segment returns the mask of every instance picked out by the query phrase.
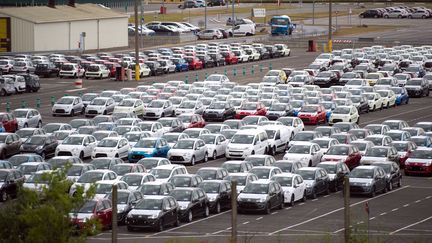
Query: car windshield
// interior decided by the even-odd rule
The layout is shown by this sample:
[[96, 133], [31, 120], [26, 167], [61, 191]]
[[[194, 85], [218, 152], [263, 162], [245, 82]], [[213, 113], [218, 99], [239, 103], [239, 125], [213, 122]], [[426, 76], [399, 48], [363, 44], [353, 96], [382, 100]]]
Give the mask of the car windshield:
[[131, 172], [133, 168], [134, 167], [130, 164], [118, 164], [114, 166], [113, 165], [112, 171], [114, 171], [118, 176], [122, 176], [126, 174]]
[[269, 185], [267, 184], [249, 183], [251, 184], [246, 185], [242, 193], [259, 194], [266, 194], [268, 193], [268, 189]]
[[132, 174], [130, 175], [126, 175], [121, 178], [121, 180], [125, 182], [130, 186], [140, 186], [142, 181], [143, 176], [142, 175], [138, 175]]
[[313, 170], [297, 170], [296, 173], [300, 175], [305, 180], [314, 180], [315, 178], [315, 171]]
[[298, 133], [298, 135], [297, 133], [293, 139], [293, 141], [310, 141], [314, 139], [314, 134], [310, 133]]
[[257, 108], [257, 104], [255, 103], [246, 103], [240, 106], [242, 107], [238, 108], [241, 110], [256, 110]]
[[21, 171], [23, 174], [28, 175], [29, 175], [37, 171], [37, 169], [38, 165], [21, 165], [16, 168]]
[[150, 172], [151, 174], [155, 176], [155, 178], [160, 179], [165, 179], [169, 177], [171, 173], [171, 170], [167, 169], [152, 169]]
[[82, 168], [83, 168], [82, 166], [72, 165], [73, 166], [69, 168], [67, 172], [67, 176], [81, 176]]
[[[327, 140], [313, 140], [312, 142], [317, 144], [321, 147], [319, 148], [325, 149], [329, 148], [329, 141]], [[324, 133], [323, 134], [324, 136]]]
[[215, 110], [225, 109], [225, 103], [219, 102], [214, 102], [216, 103], [212, 103], [208, 108], [209, 109], [217, 109]]
[[64, 97], [62, 98], [60, 98], [57, 102], [57, 104], [65, 105], [69, 105], [73, 103], [75, 99], [74, 98]]
[[141, 139], [143, 140], [139, 140], [134, 147], [137, 148], [154, 148], [157, 142], [157, 140], [149, 139]]
[[204, 80], [207, 81], [221, 81], [222, 77], [223, 76], [215, 75], [211, 75], [209, 76]]
[[33, 136], [29, 138], [25, 141], [25, 144], [32, 145], [44, 145], [46, 138], [46, 137], [37, 136]]
[[294, 178], [290, 177], [276, 177], [272, 179], [277, 182], [283, 187], [291, 187], [292, 185], [292, 179]]
[[174, 177], [169, 181], [176, 187], [189, 187], [191, 186], [192, 178], [190, 177]]
[[46, 133], [53, 133], [53, 132], [58, 130], [62, 127], [61, 126], [60, 124], [47, 124], [43, 126], [43, 131], [44, 129]]
[[390, 174], [391, 173], [392, 165], [388, 163], [376, 163], [372, 164], [375, 166], [379, 166], [379, 167], [383, 168], [386, 174]]
[[108, 147], [113, 148], [117, 146], [118, 142], [118, 140], [110, 139], [102, 139], [97, 145], [97, 147]]
[[289, 103], [293, 108], [297, 108], [297, 109], [302, 107], [304, 103], [302, 102], [304, 101], [290, 101]]
[[149, 105], [148, 106], [148, 107], [153, 108], [162, 108], [164, 106], [165, 102], [163, 101], [153, 101], [155, 100], [151, 101]]
[[257, 167], [258, 168], [252, 168], [250, 172], [254, 174], [260, 179], [269, 179], [269, 175], [270, 169], [265, 168], [261, 168]]
[[205, 191], [207, 193], [219, 193], [220, 188], [220, 184], [217, 182], [203, 182], [199, 184], [199, 187]]
[[373, 178], [374, 172], [372, 169], [369, 169], [357, 168], [350, 172], [349, 177], [352, 178], [360, 178], [369, 179]]
[[74, 70], [74, 66], [72, 65], [65, 64], [61, 66], [61, 70], [67, 71], [71, 71]]
[[295, 145], [291, 147], [288, 151], [288, 153], [301, 154], [309, 154], [310, 152], [310, 145]]
[[349, 147], [345, 146], [331, 146], [327, 152], [326, 154], [329, 155], [348, 155], [349, 151]]
[[80, 137], [70, 136], [68, 137], [64, 140], [63, 140], [62, 144], [67, 145], [82, 145], [82, 143], [84, 139], [84, 137]]
[[255, 135], [247, 135], [237, 134], [233, 136], [231, 140], [231, 143], [236, 144], [252, 144], [252, 143], [254, 140]]
[[178, 201], [191, 201], [192, 191], [188, 190], [180, 190], [176, 189], [171, 192], [171, 196], [172, 196]]
[[96, 194], [110, 194], [108, 193], [112, 192], [112, 184], [97, 184], [96, 187]]
[[91, 101], [97, 97], [99, 96], [96, 94], [85, 94], [82, 96], [82, 100], [85, 101]]
[[97, 202], [95, 201], [89, 201], [85, 203], [78, 211], [78, 213], [93, 213], [95, 209]]
[[406, 152], [408, 149], [408, 143], [399, 143], [398, 142], [390, 144], [399, 152]]
[[16, 118], [26, 118], [27, 116], [28, 111], [26, 110], [15, 110], [14, 109], [13, 114]]
[[352, 108], [346, 107], [337, 107], [333, 110], [333, 114], [349, 114], [351, 109]]
[[93, 99], [90, 104], [90, 105], [101, 106], [105, 105], [106, 101], [107, 101], [106, 99], [102, 99], [96, 98], [97, 99]]
[[196, 174], [200, 176], [205, 180], [209, 180], [216, 179], [217, 175], [217, 170], [209, 170], [204, 169], [197, 171], [197, 173]]
[[427, 139], [426, 137], [422, 138], [416, 138], [414, 137], [409, 140], [413, 142], [418, 146], [426, 146], [427, 142], [426, 143]]
[[162, 204], [163, 200], [161, 199], [146, 199], [138, 202], [134, 208], [136, 209], [143, 210], [161, 210], [162, 208]]
[[127, 107], [133, 107], [135, 103], [135, 101], [134, 100], [124, 99], [118, 104], [118, 106]]
[[373, 147], [367, 150], [365, 155], [367, 156], [376, 157], [387, 157], [388, 151], [388, 149], [387, 148]]
[[143, 184], [140, 188], [139, 190], [144, 194], [142, 195], [160, 195], [161, 193], [161, 185], [145, 184]]
[[428, 160], [432, 159], [432, 152], [429, 150], [422, 150], [416, 149], [418, 150], [414, 150], [411, 155], [410, 158], [421, 159], [428, 159]]
[[193, 149], [195, 141], [189, 140], [181, 140], [181, 142], [177, 142], [173, 147], [173, 149], [187, 149], [189, 150]]
[[102, 180], [104, 173], [102, 172], [90, 172], [92, 171], [84, 173], [80, 178], [79, 178], [77, 182], [80, 183], [93, 183], [97, 181]]
[[214, 135], [205, 135], [198, 137], [203, 140], [205, 144], [215, 144], [215, 140], [216, 136]]
[[180, 108], [187, 109], [191, 109], [195, 108], [196, 104], [196, 102], [192, 101], [185, 101], [181, 103], [179, 107]]
[[82, 126], [83, 126], [87, 125], [87, 121], [83, 119], [77, 119], [70, 121], [70, 125], [74, 128], [76, 129]]
[[293, 165], [292, 163], [284, 162], [277, 162], [273, 165], [279, 168], [284, 172], [292, 172]]
[[322, 168], [326, 170], [328, 174], [336, 174], [336, 163], [332, 164], [327, 164], [321, 163], [316, 166]]

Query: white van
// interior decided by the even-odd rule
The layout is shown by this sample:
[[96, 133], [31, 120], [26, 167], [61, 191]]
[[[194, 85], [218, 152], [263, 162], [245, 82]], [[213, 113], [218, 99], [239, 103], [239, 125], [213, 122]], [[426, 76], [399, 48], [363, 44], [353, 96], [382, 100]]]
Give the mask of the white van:
[[227, 159], [239, 159], [239, 158], [243, 159], [250, 155], [259, 154], [267, 154], [269, 150], [269, 140], [266, 131], [262, 129], [250, 129], [246, 130], [241, 130], [236, 133], [232, 138], [228, 144], [226, 150], [225, 155]]
[[239, 24], [241, 25], [237, 25], [234, 27], [232, 29], [233, 36], [250, 36], [255, 35], [255, 30], [256, 32], [255, 25], [256, 24]]
[[287, 126], [281, 125], [266, 125], [262, 127], [266, 132], [268, 137], [270, 150], [269, 149], [269, 154], [274, 155], [279, 152], [284, 152], [287, 148], [292, 132]]

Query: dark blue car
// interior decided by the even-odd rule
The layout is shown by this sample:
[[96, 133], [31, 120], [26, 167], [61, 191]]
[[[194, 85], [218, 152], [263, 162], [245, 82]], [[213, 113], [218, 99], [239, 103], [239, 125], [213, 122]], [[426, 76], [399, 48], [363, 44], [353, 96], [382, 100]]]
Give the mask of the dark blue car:
[[393, 90], [396, 95], [396, 102], [395, 100], [396, 105], [408, 104], [409, 102], [409, 96], [407, 90], [403, 87], [392, 87], [391, 90]]
[[129, 162], [135, 163], [139, 161], [139, 160], [143, 158], [154, 157], [166, 157], [169, 150], [170, 150], [170, 146], [169, 146], [167, 141], [163, 138], [144, 138], [139, 140], [129, 152], [128, 158]]
[[188, 71], [189, 69], [189, 65], [187, 61], [181, 58], [173, 58], [172, 60], [176, 67], [176, 71], [179, 72], [184, 71]]

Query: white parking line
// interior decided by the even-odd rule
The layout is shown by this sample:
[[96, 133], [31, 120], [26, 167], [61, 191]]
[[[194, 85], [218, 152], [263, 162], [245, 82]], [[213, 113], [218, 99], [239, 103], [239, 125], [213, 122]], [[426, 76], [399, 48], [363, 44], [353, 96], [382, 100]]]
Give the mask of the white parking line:
[[432, 198], [432, 196], [429, 196], [425, 197], [425, 199], [429, 199]]
[[391, 210], [393, 212], [399, 210], [399, 208], [395, 208]]
[[264, 217], [260, 217], [256, 219], [257, 221], [262, 219]]
[[401, 231], [405, 229], [409, 228], [413, 226], [424, 222], [430, 219], [432, 219], [432, 216], [429, 217], [424, 219], [416, 222], [412, 224], [406, 226], [394, 231], [389, 233], [389, 235], [392, 235]]
[[418, 203], [422, 201], [423, 200], [419, 200], [415, 201], [415, 203]]
[[379, 215], [381, 216], [388, 214], [386, 213], [388, 212], [384, 212]]
[[226, 229], [222, 230], [221, 230], [211, 233], [212, 235], [221, 233], [227, 230], [224, 230]]
[[322, 196], [325, 198], [331, 196], [329, 195], [324, 195], [326, 196]]
[[369, 220], [373, 220], [377, 217], [372, 217], [370, 218], [369, 219]]
[[271, 213], [271, 215], [274, 215], [278, 213], [279, 212], [275, 212]]
[[[327, 216], [345, 209], [342, 207], [337, 209], [336, 209], [321, 215], [314, 217], [296, 224], [285, 227], [270, 233], [268, 234], [271, 235], [276, 234], [283, 231], [308, 223], [313, 221]], [[369, 201], [380, 198], [387, 195], [397, 192], [404, 189], [409, 188], [409, 186], [405, 186], [400, 188], [399, 188], [388, 193], [379, 195], [373, 198], [363, 200], [356, 203], [350, 205], [350, 207], [356, 206], [357, 205], [362, 204]]]
[[242, 224], [245, 225], [249, 223], [249, 221], [247, 221]]
[[312, 199], [314, 200], [310, 200], [313, 201], [317, 201], [319, 199]]
[[403, 205], [403, 207], [407, 207], [411, 205], [410, 204], [407, 204]]
[[298, 205], [304, 205], [306, 203], [301, 203]]
[[72, 93], [70, 92], [83, 91], [88, 89], [86, 88], [79, 88], [81, 89], [77, 89], [65, 90], [65, 92]]

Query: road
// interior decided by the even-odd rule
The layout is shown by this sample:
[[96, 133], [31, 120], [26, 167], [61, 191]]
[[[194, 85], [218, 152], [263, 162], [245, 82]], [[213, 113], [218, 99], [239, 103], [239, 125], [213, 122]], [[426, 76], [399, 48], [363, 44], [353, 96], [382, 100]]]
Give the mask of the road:
[[[369, 203], [370, 210], [369, 227], [369, 237], [394, 242], [405, 242], [417, 240], [428, 242], [432, 237], [432, 212], [429, 207], [432, 203], [432, 178], [420, 177], [404, 177], [403, 187], [371, 199], [360, 197], [351, 198], [351, 219], [352, 226], [358, 233], [360, 237], [367, 237], [364, 230], [369, 225], [365, 211], [365, 202]], [[238, 216], [238, 227], [239, 239], [243, 242], [282, 242], [307, 241], [320, 242], [325, 240], [338, 241], [343, 240], [343, 199], [340, 192], [335, 193], [289, 207], [282, 210], [273, 211], [271, 215], [250, 214]], [[74, 89], [73, 80], [69, 79], [42, 79], [42, 87], [39, 93], [16, 95], [1, 100], [0, 110], [5, 110], [5, 102], [11, 102], [11, 109], [18, 108], [23, 100], [34, 108], [37, 98], [41, 99], [41, 111], [45, 123], [52, 122], [68, 122], [73, 118], [67, 117], [52, 117], [50, 111], [50, 96], [57, 98], [65, 94], [75, 95], [81, 92], [99, 92], [105, 89], [119, 89], [123, 87], [134, 87], [140, 84], [148, 84], [170, 80], [185, 80], [186, 74], [191, 82], [195, 79], [195, 73], [201, 81], [206, 74], [216, 73], [223, 73], [226, 67], [230, 79], [240, 84], [246, 84], [252, 82], [259, 82], [271, 63], [274, 69], [283, 67], [302, 68], [306, 66], [316, 57], [318, 53], [309, 53], [302, 49], [292, 49], [292, 56], [273, 60], [208, 69], [195, 72], [179, 73], [156, 77], [146, 78], [140, 81], [117, 82], [110, 80], [84, 80], [84, 89]], [[128, 232], [123, 225], [119, 230], [119, 242], [135, 242], [139, 241], [162, 242], [196, 242], [193, 240], [209, 242], [228, 242], [230, 235], [230, 211], [226, 211], [220, 214], [203, 219], [198, 219], [190, 223], [158, 233], [142, 231], [138, 232]], [[417, 99], [411, 99], [410, 104], [399, 107], [361, 115], [361, 126], [373, 123], [380, 123], [387, 119], [403, 119], [412, 125], [418, 121], [432, 121], [432, 97]], [[226, 160], [222, 158], [205, 163], [187, 167], [190, 173], [194, 173], [198, 169], [205, 166], [219, 166]], [[88, 239], [89, 242], [107, 242], [111, 240], [110, 230]], [[237, 75], [233, 76], [233, 68], [237, 68]], [[254, 75], [250, 74], [252, 65], [254, 69]], [[280, 159], [283, 154], [279, 154], [275, 158]], [[241, 73], [245, 66], [245, 76]], [[263, 73], [259, 71], [262, 64]], [[307, 127], [308, 131], [314, 127]]]

